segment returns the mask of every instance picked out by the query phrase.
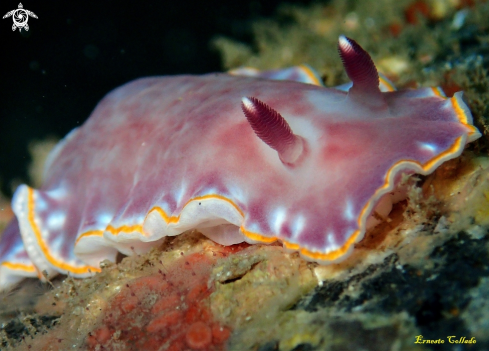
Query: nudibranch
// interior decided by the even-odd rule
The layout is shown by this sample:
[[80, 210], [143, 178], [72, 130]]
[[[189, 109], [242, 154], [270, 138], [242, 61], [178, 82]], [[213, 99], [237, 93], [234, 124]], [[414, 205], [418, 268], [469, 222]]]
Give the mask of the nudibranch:
[[69, 133], [52, 151], [46, 163], [44, 185], [37, 190], [25, 185], [18, 186], [11, 203], [16, 217], [9, 225], [0, 240], [0, 288], [5, 288], [23, 278], [61, 273], [84, 278], [98, 271], [100, 262], [105, 259], [114, 261], [118, 252], [128, 255], [145, 252], [168, 236], [174, 236], [194, 228], [219, 244], [282, 242], [286, 249], [297, 251], [306, 259], [322, 263], [333, 263], [345, 258], [364, 235], [374, 207], [392, 192], [402, 173], [428, 174], [445, 161], [459, 156], [466, 144], [481, 135], [472, 124], [471, 114], [459, 93], [447, 99], [439, 88], [395, 91], [386, 79], [380, 78], [371, 57], [353, 40], [341, 35], [337, 48], [352, 84], [338, 88], [324, 88], [315, 74], [306, 66], [264, 73], [243, 69], [227, 74], [187, 75], [138, 79], [112, 91], [98, 105], [86, 123]]

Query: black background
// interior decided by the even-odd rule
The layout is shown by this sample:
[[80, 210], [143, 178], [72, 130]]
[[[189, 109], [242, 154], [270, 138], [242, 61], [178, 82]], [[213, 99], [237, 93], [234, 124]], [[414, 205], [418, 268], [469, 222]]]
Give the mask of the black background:
[[[258, 18], [272, 16], [282, 2], [274, 0], [252, 1], [237, 0], [233, 1], [211, 0], [194, 2], [188, 1], [56, 1], [50, 0], [36, 1], [22, 1], [24, 8], [35, 13], [39, 19], [29, 18], [29, 31], [12, 31], [12, 17], [0, 20], [1, 57], [0, 62], [0, 178], [3, 194], [11, 195], [12, 178], [27, 182], [27, 167], [30, 160], [27, 145], [30, 140], [51, 136], [62, 137], [75, 127], [83, 123], [100, 99], [112, 89], [130, 80], [144, 76], [186, 73], [203, 73], [222, 70], [219, 54], [211, 48], [210, 39], [217, 35], [223, 35], [243, 42], [252, 43], [251, 23]], [[0, 2], [0, 15], [4, 14], [18, 7], [18, 1], [9, 1]], [[287, 3], [307, 4], [312, 1], [291, 1]]]

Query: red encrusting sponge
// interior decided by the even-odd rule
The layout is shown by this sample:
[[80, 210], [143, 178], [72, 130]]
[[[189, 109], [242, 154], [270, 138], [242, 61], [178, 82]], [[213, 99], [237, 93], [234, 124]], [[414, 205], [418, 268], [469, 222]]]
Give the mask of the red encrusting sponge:
[[183, 255], [167, 268], [160, 260], [161, 267], [156, 274], [146, 276], [129, 281], [118, 294], [113, 297], [101, 322], [89, 335], [87, 339], [89, 350], [166, 350], [170, 351], [187, 350], [225, 350], [225, 344], [231, 333], [230, 329], [215, 320], [210, 309], [209, 297], [212, 291], [208, 284], [212, 267], [218, 258], [227, 255], [229, 250], [225, 250], [216, 255], [205, 253], [197, 253], [186, 256]]

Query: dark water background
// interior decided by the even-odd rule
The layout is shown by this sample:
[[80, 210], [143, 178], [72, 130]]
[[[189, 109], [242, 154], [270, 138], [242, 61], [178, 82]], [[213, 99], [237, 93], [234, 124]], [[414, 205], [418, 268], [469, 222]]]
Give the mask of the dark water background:
[[[216, 0], [190, 1], [57, 1], [51, 0], [37, 1], [22, 1], [24, 8], [35, 13], [39, 19], [29, 18], [29, 31], [12, 31], [12, 17], [0, 20], [0, 143], [0, 179], [2, 193], [11, 196], [12, 179], [27, 181], [27, 168], [30, 158], [27, 147], [29, 141], [50, 136], [62, 137], [75, 127], [83, 123], [100, 99], [112, 89], [130, 80], [144, 76], [190, 73], [197, 74], [221, 70], [220, 56], [210, 46], [210, 39], [217, 35], [222, 35], [248, 43], [252, 42], [251, 22], [260, 17], [272, 16], [281, 2], [277, 0], [249, 1], [239, 0], [228, 1]], [[18, 7], [18, 1], [9, 1], [0, 2], [0, 12], [1, 16]], [[291, 3], [307, 4], [313, 1], [287, 1]]]

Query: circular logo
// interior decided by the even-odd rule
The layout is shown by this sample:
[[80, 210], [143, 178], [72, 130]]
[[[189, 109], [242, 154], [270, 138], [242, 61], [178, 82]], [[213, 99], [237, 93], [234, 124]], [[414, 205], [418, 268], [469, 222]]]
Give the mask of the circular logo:
[[15, 10], [12, 16], [13, 18], [14, 23], [18, 28], [23, 27], [27, 24], [28, 20], [28, 15], [25, 9], [18, 9], [16, 10]]
[[19, 32], [23, 27], [27, 32], [29, 30], [28, 21], [28, 17], [32, 17], [37, 19], [38, 17], [31, 11], [24, 9], [22, 3], [19, 3], [18, 7], [19, 8], [8, 12], [7, 14], [3, 16], [3, 20], [4, 19], [8, 17], [12, 17], [13, 21], [12, 31], [13, 30], [14, 32], [16, 28], [19, 28]]

